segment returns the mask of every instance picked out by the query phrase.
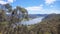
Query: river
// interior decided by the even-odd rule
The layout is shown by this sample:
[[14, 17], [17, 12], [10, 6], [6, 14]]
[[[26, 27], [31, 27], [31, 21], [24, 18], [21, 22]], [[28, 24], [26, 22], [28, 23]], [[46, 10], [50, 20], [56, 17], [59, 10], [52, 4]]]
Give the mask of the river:
[[34, 24], [41, 22], [44, 17], [38, 17], [40, 18], [36, 18], [28, 21], [22, 21], [21, 23], [25, 25], [29, 25]]

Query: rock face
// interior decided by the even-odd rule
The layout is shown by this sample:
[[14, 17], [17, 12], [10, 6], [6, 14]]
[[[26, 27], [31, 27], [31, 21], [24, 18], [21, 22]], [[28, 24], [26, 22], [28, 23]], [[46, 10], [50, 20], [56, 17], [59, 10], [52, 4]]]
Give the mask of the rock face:
[[38, 26], [35, 26], [35, 30], [34, 27], [32, 30], [38, 33], [42, 32], [40, 33], [43, 34], [60, 34], [60, 14], [51, 14], [47, 16], [42, 20], [42, 22], [36, 25]]

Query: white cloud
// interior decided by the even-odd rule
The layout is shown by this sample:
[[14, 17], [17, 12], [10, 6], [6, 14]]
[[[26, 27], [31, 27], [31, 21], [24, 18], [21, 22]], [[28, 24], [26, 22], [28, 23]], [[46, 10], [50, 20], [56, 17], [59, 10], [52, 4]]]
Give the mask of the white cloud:
[[[41, 6], [36, 6], [28, 7], [24, 8], [27, 9], [29, 14], [49, 14], [54, 13], [59, 14], [60, 13], [59, 10], [51, 8], [52, 9], [46, 9], [42, 6], [44, 5], [39, 5]], [[53, 5], [49, 6], [52, 7], [53, 7]]]
[[54, 3], [56, 0], [45, 0], [45, 4], [49, 5]]
[[17, 0], [8, 0], [8, 2], [12, 2], [12, 3]]
[[43, 5], [39, 5], [41, 6], [37, 6], [27, 7], [25, 8], [29, 11], [42, 11], [43, 7]]
[[49, 10], [50, 9], [40, 12], [40, 14], [52, 14], [53, 13], [60, 14], [60, 10], [53, 9]]
[[40, 12], [40, 14], [52, 14], [53, 13], [60, 14], [60, 10], [54, 9], [45, 9], [45, 10]]
[[8, 0], [6, 1], [0, 0], [0, 4], [3, 4], [12, 3], [16, 0]]
[[0, 4], [7, 4], [9, 2], [1, 1], [0, 0]]

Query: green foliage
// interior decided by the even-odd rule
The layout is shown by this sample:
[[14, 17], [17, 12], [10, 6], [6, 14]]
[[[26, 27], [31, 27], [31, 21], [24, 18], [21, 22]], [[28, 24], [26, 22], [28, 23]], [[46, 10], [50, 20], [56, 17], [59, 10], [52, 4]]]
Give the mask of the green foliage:
[[4, 5], [5, 7], [8, 11], [6, 12], [11, 12], [12, 10], [12, 6], [10, 4], [6, 4]]
[[[11, 15], [12, 16], [6, 16], [6, 11], [5, 11], [2, 9], [0, 9], [0, 34], [58, 34], [56, 33], [60, 34], [60, 29], [59, 31], [60, 27], [60, 14], [52, 14], [47, 16], [47, 19], [46, 17], [42, 20], [43, 21], [37, 24], [26, 26], [27, 25], [17, 24], [19, 25], [15, 24], [22, 21], [22, 20], [26, 20], [27, 19], [28, 21], [28, 13], [26, 9], [18, 6], [14, 9], [11, 8], [13, 7], [9, 4], [7, 4], [3, 6], [5, 6], [5, 7]], [[19, 11], [19, 15], [18, 13]], [[19, 18], [19, 16], [20, 16], [20, 17]], [[22, 17], [22, 18], [21, 19], [21, 17]]]
[[[0, 34], [28, 34], [27, 30], [28, 31], [28, 29], [26, 25], [22, 25], [22, 24], [18, 25], [16, 23], [21, 22], [24, 19], [26, 20], [28, 18], [28, 13], [26, 9], [18, 6], [15, 9], [12, 9], [12, 6], [9, 4], [4, 5], [6, 9], [6, 11], [3, 10], [3, 9], [0, 9]], [[11, 14], [11, 16], [7, 16], [6, 13], [8, 11]], [[19, 14], [18, 14], [18, 11], [19, 11]], [[19, 17], [20, 15], [21, 17]], [[21, 18], [22, 17], [22, 18]]]

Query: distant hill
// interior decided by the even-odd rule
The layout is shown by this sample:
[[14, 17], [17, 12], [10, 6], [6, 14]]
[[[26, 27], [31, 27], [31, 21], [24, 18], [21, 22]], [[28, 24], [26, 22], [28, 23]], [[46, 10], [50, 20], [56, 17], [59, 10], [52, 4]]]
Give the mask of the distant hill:
[[55, 18], [53, 17], [57, 18], [55, 17], [60, 16], [60, 14], [50, 14], [46, 16], [43, 20], [50, 19]]
[[28, 17], [31, 18], [43, 17], [47, 16], [49, 14], [29, 14]]

